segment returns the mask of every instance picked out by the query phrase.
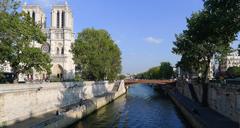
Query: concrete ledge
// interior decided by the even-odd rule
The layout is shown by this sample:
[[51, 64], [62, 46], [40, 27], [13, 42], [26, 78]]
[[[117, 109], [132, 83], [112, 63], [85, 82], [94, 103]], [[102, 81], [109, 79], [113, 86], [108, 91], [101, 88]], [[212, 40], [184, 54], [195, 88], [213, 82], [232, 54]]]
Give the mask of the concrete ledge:
[[169, 95], [174, 103], [184, 116], [191, 125], [195, 128], [205, 128], [206, 126], [201, 122], [195, 118], [194, 118], [193, 114], [186, 109], [183, 105], [183, 104], [180, 103], [180, 101], [178, 101], [176, 97], [170, 92]]
[[172, 100], [180, 110], [185, 117], [193, 127], [198, 128], [239, 128], [239, 124], [220, 114], [214, 111], [209, 108], [205, 107], [203, 107], [199, 104], [183, 96], [178, 92], [174, 90], [170, 90], [168, 94]]

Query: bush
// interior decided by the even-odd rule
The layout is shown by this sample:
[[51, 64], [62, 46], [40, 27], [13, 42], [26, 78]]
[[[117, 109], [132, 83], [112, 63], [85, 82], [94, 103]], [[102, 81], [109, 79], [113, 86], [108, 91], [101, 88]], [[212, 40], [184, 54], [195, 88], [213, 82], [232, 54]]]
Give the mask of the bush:
[[52, 76], [50, 79], [50, 82], [61, 82], [61, 79], [56, 76]]
[[227, 75], [232, 78], [239, 77], [240, 77], [240, 67], [235, 66], [233, 67], [229, 67], [227, 70]]
[[77, 82], [82, 80], [79, 74], [76, 74], [74, 80], [74, 81], [78, 81]]

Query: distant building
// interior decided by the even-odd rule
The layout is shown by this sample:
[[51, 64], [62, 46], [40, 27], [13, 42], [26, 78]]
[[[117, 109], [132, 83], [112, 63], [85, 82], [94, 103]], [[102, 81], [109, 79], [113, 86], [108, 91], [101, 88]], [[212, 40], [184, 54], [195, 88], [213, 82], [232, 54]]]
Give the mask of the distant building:
[[236, 50], [232, 50], [227, 56], [223, 58], [222, 62], [219, 63], [217, 60], [213, 59], [212, 59], [210, 63], [210, 67], [208, 76], [210, 80], [213, 79], [216, 74], [216, 73], [225, 72], [226, 72], [229, 67], [238, 66], [239, 68], [240, 64], [240, 57], [238, 51], [240, 49], [234, 49]]
[[125, 79], [135, 79], [136, 74], [127, 74]]
[[240, 49], [235, 49], [237, 50], [233, 50], [230, 54], [229, 52], [229, 55], [224, 58], [222, 63], [220, 65], [220, 71], [223, 72], [228, 71], [226, 70], [230, 67], [236, 66], [240, 66], [240, 57], [238, 51]]

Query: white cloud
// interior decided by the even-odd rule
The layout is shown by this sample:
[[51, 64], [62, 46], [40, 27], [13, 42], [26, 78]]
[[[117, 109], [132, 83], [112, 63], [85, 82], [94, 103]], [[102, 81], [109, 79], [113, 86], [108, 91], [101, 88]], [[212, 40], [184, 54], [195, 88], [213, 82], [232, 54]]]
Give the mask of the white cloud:
[[159, 38], [152, 37], [150, 36], [151, 37], [146, 37], [144, 40], [148, 43], [156, 44], [160, 44], [163, 40]]

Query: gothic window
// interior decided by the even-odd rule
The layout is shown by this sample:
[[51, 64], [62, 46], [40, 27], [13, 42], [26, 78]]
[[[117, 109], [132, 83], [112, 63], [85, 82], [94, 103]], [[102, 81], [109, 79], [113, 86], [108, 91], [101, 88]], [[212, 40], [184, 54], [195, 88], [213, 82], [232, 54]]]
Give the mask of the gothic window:
[[61, 27], [60, 26], [60, 14], [58, 10], [57, 12], [57, 28]]
[[35, 12], [33, 10], [32, 17], [32, 18], [35, 23]]
[[64, 52], [64, 47], [62, 47], [61, 53], [63, 56]]
[[65, 26], [65, 12], [63, 10], [62, 15], [62, 28], [66, 27]]
[[30, 17], [30, 12], [28, 10], [28, 14]]
[[57, 50], [56, 54], [59, 55], [59, 48], [57, 48]]

